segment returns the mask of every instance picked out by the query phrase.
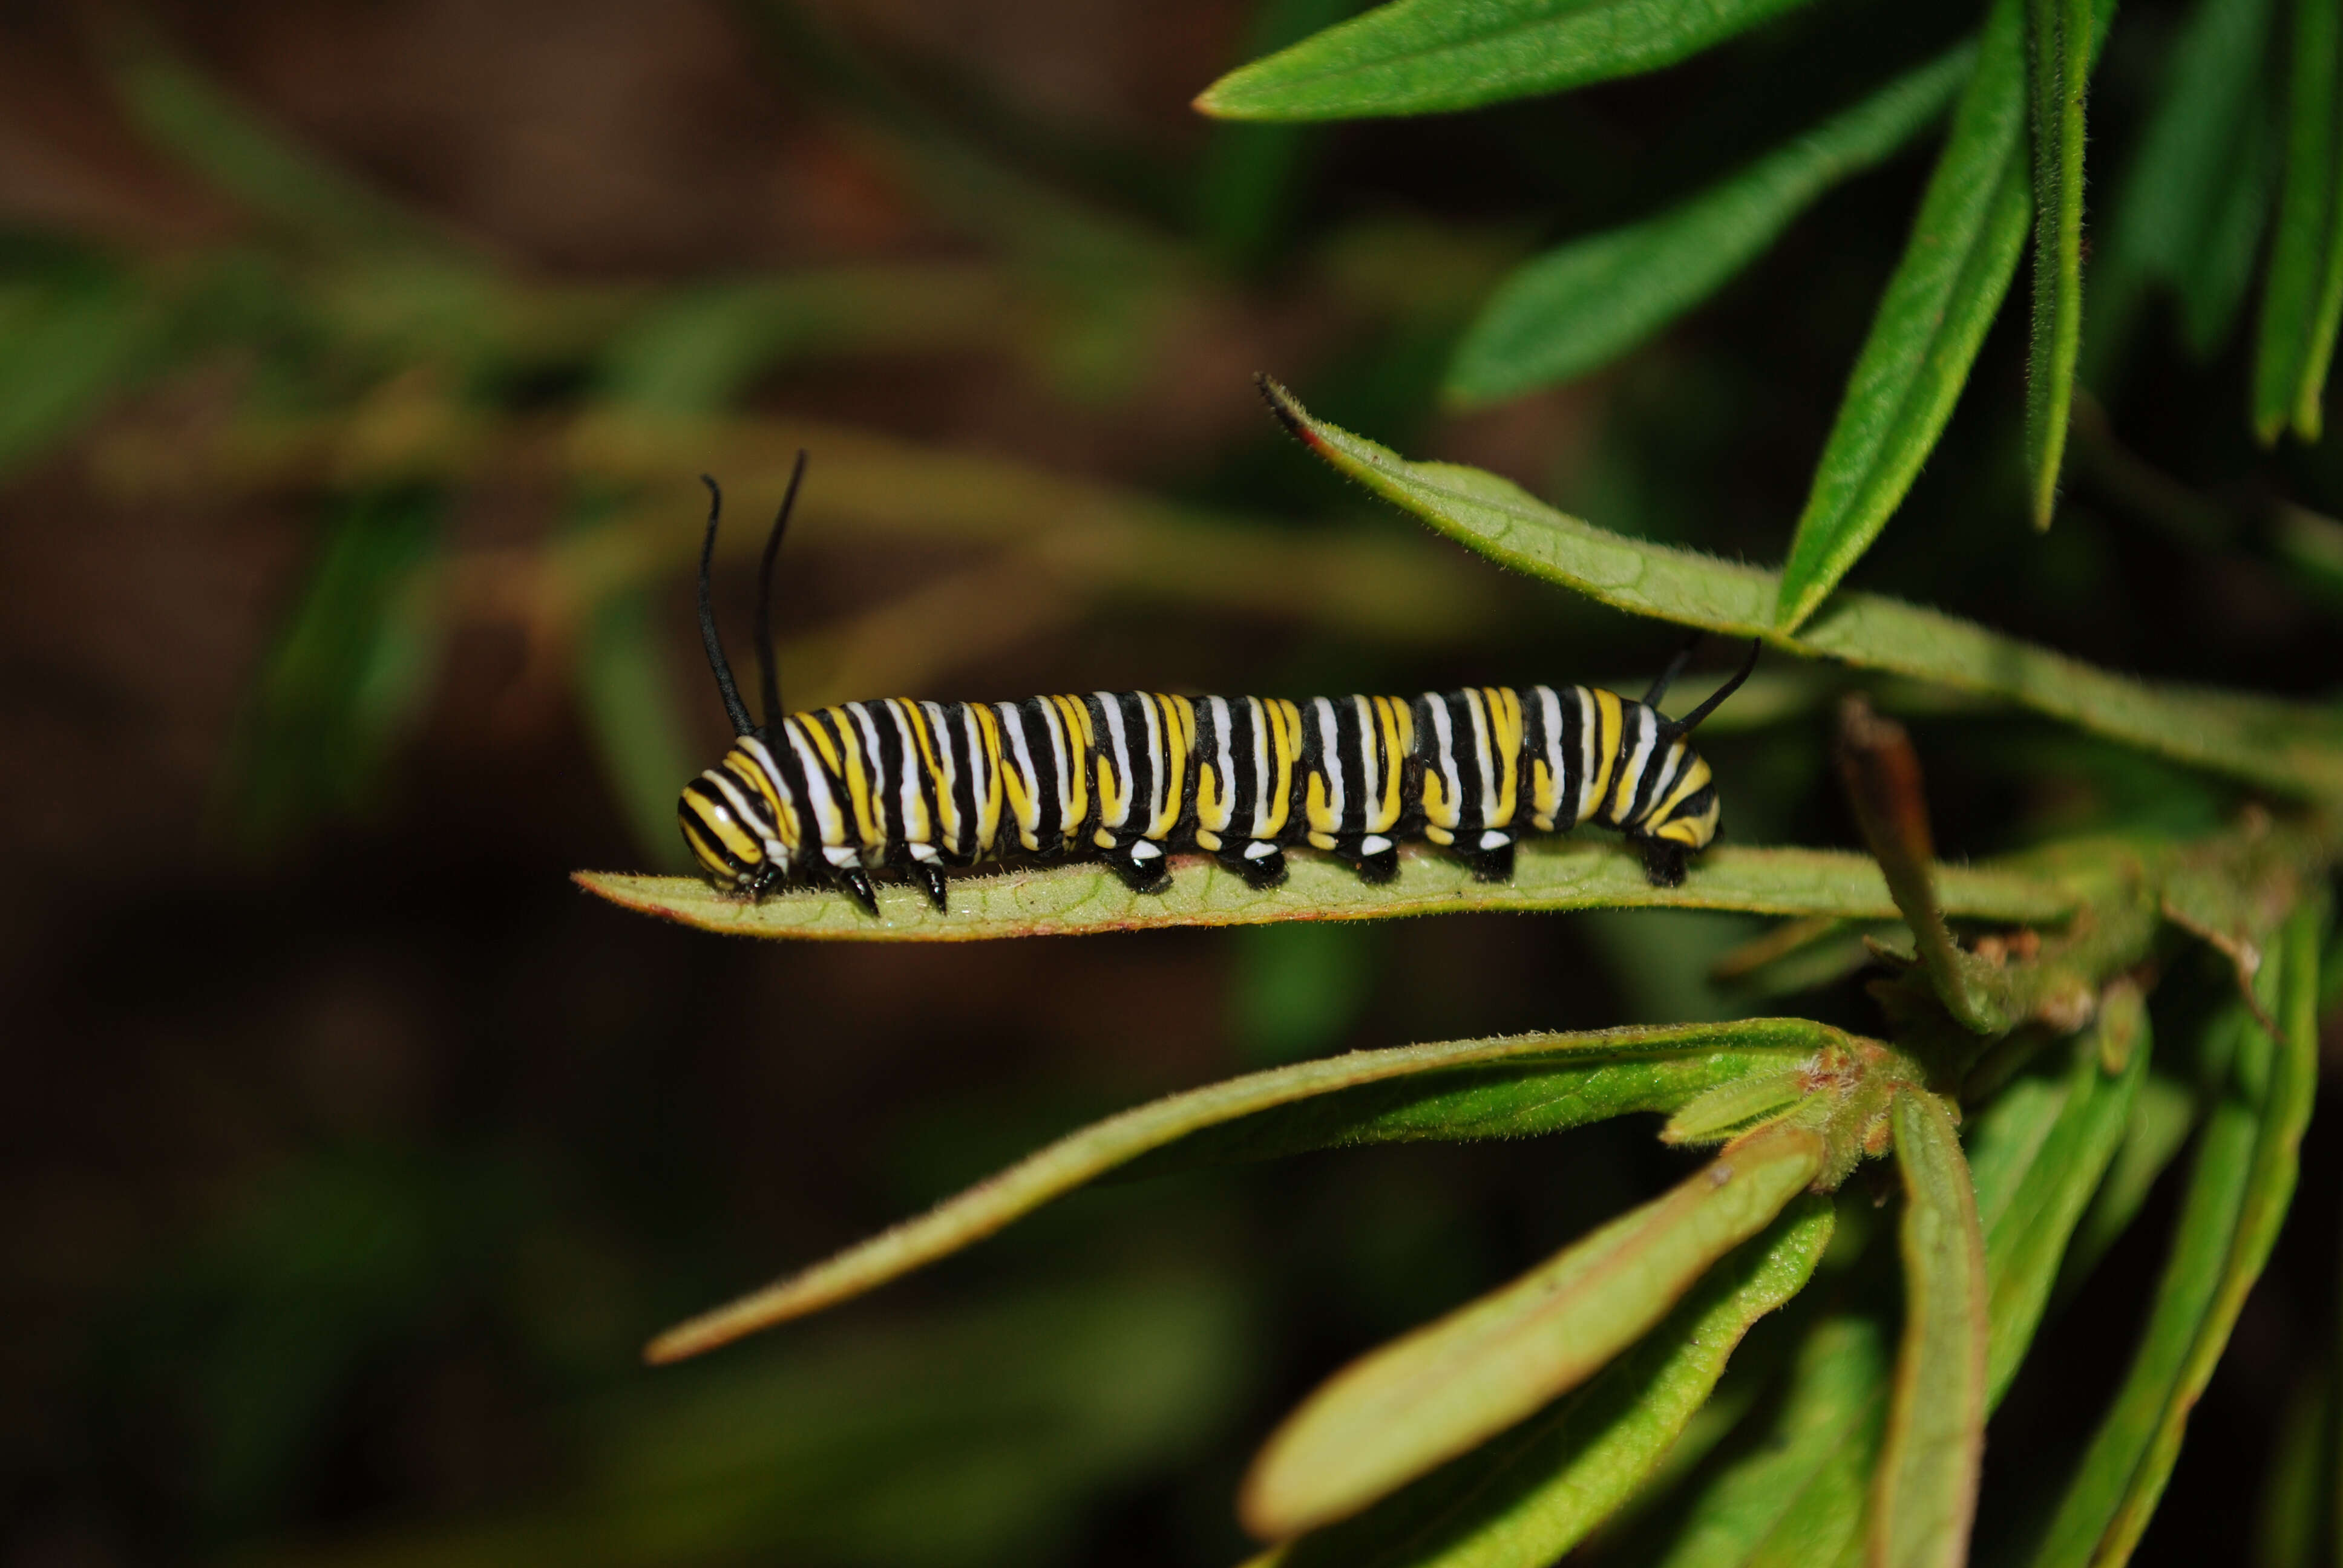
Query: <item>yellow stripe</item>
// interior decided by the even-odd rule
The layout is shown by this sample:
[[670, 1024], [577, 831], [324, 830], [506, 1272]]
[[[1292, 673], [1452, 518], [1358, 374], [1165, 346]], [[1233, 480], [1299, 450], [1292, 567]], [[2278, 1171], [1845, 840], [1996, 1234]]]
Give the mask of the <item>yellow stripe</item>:
[[1594, 746], [1597, 769], [1585, 797], [1586, 808], [1578, 819], [1583, 822], [1596, 815], [1604, 801], [1615, 768], [1623, 729], [1622, 699], [1613, 692], [1598, 689], [1592, 690], [1595, 709]]
[[760, 842], [734, 815], [729, 808], [694, 796], [687, 798], [696, 817], [706, 831], [735, 857], [752, 865], [760, 863], [765, 858]]
[[1511, 826], [1515, 814], [1519, 794], [1519, 768], [1523, 728], [1520, 695], [1512, 688], [1483, 689], [1490, 714], [1492, 748], [1497, 759], [1497, 809], [1483, 826], [1501, 828]]
[[[1222, 819], [1225, 801], [1232, 798], [1232, 793], [1219, 775], [1217, 734], [1215, 750], [1209, 756], [1199, 754], [1195, 760], [1197, 770], [1197, 809], [1200, 836], [1229, 824]], [[1229, 709], [1229, 723], [1233, 724], [1238, 699], [1223, 699]], [[1217, 848], [1217, 843], [1204, 845], [1208, 849]]]
[[890, 702], [906, 716], [920, 764], [920, 780], [927, 787], [920, 793], [922, 812], [927, 811], [925, 795], [932, 792], [941, 829], [934, 819], [926, 824], [929, 837], [910, 841], [957, 841], [958, 812], [950, 789], [946, 788], [934, 739], [924, 709], [916, 700], [890, 698]]
[[1694, 755], [1669, 794], [1647, 814], [1646, 820], [1657, 820], [1664, 824], [1676, 807], [1711, 780], [1713, 775], [1705, 760]]
[[1396, 825], [1402, 811], [1402, 788], [1405, 757], [1412, 749], [1412, 704], [1398, 699], [1379, 696], [1373, 699], [1382, 747], [1383, 794], [1380, 809], [1371, 812], [1366, 825], [1370, 832], [1385, 833]]
[[1274, 769], [1273, 811], [1265, 820], [1264, 838], [1273, 838], [1284, 831], [1289, 815], [1293, 774], [1302, 755], [1302, 719], [1298, 705], [1288, 699], [1264, 699], [1263, 704], [1273, 751]]
[[[1042, 760], [1034, 761], [1034, 776], [1030, 779], [1017, 762], [1015, 751], [996, 729], [993, 733], [1010, 809], [1018, 826], [1020, 843], [1029, 851], [1038, 849], [1038, 797]], [[1027, 735], [1028, 749], [1031, 752], [1036, 738]], [[1046, 753], [1047, 734], [1040, 739]], [[997, 723], [1000, 716], [992, 715]]]
[[1090, 814], [1088, 767], [1090, 754], [1095, 749], [1093, 726], [1088, 704], [1081, 696], [1061, 696], [1048, 698], [1058, 712], [1066, 731], [1069, 754], [1065, 772], [1066, 792], [1061, 798], [1064, 813], [1063, 830], [1071, 834]]
[[872, 761], [864, 755], [859, 723], [841, 706], [824, 709], [824, 714], [832, 717], [843, 749], [844, 774], [862, 847], [882, 851], [888, 844], [883, 816], [874, 807]]
[[1004, 767], [998, 716], [989, 705], [975, 705], [968, 710], [976, 716], [984, 757], [986, 789], [977, 799], [978, 815], [976, 852], [980, 857], [991, 852], [997, 840], [1002, 807]]
[[1168, 839], [1181, 818], [1189, 761], [1194, 746], [1197, 725], [1193, 705], [1189, 699], [1173, 694], [1156, 697], [1164, 720], [1165, 780], [1161, 794], [1161, 805], [1148, 837], [1159, 841]]

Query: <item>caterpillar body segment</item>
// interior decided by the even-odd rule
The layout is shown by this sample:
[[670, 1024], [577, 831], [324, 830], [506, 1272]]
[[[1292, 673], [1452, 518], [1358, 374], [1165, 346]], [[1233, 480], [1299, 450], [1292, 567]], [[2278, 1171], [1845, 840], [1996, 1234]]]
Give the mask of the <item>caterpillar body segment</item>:
[[[684, 840], [712, 883], [755, 897], [790, 883], [840, 885], [875, 915], [874, 875], [909, 876], [943, 910], [948, 870], [998, 859], [1097, 859], [1141, 893], [1168, 888], [1170, 854], [1203, 851], [1258, 889], [1284, 880], [1287, 850], [1302, 846], [1345, 860], [1370, 882], [1392, 879], [1402, 842], [1424, 841], [1463, 857], [1482, 880], [1507, 879], [1520, 838], [1597, 821], [1638, 845], [1654, 884], [1681, 883], [1686, 857], [1715, 838], [1721, 808], [1709, 767], [1687, 743], [1687, 733], [1748, 676], [1757, 648], [1735, 678], [1684, 719], [1668, 720], [1656, 709], [1689, 647], [1640, 700], [1583, 686], [1478, 687], [1408, 698], [1349, 695], [1302, 699], [1102, 691], [985, 703], [879, 699], [780, 716], [769, 643], [759, 641], [766, 724], [751, 725], [725, 664], [708, 598], [708, 568], [721, 498], [709, 480], [712, 501], [701, 572], [701, 628], [738, 739], [723, 759], [684, 787], [678, 812]], [[803, 470], [803, 456], [764, 556], [769, 571]]]

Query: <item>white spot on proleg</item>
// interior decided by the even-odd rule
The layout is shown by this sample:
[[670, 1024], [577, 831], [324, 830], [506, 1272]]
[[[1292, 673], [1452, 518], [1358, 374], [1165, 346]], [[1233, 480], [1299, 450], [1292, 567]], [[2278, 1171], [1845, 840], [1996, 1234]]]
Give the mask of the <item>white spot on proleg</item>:
[[1360, 847], [1361, 854], [1369, 856], [1379, 855], [1393, 848], [1392, 839], [1378, 834], [1368, 836], [1361, 840]]
[[1271, 842], [1256, 840], [1248, 844], [1242, 852], [1243, 858], [1248, 860], [1260, 860], [1278, 852], [1278, 846]]
[[1160, 858], [1162, 853], [1161, 848], [1151, 842], [1142, 839], [1132, 844], [1128, 851], [1134, 861], [1142, 862]]
[[1507, 833], [1492, 829], [1483, 832], [1478, 842], [1479, 849], [1489, 851], [1503, 849], [1513, 841]]

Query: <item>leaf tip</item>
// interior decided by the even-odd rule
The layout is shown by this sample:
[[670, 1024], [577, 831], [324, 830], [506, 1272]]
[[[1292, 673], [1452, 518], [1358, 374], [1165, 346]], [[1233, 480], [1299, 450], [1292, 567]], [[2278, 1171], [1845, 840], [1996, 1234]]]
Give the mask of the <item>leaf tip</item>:
[[1309, 422], [1306, 413], [1289, 390], [1266, 372], [1257, 372], [1254, 379], [1256, 387], [1272, 413], [1292, 436], [1315, 450], [1321, 448], [1322, 445]]

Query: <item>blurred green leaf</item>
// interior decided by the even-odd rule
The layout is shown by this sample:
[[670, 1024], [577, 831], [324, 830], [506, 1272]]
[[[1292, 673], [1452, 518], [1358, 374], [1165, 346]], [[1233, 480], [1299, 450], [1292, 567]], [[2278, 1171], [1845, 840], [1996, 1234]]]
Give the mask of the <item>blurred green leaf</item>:
[[1236, 970], [1231, 991], [1233, 1032], [1248, 1061], [1257, 1065], [1276, 1064], [1321, 1054], [1336, 1043], [1371, 1000], [1374, 980], [1369, 947], [1371, 930], [1347, 922], [1286, 922], [1242, 928], [1235, 949]]
[[2137, 1216], [2156, 1182], [2187, 1142], [2197, 1117], [2197, 1097], [2187, 1084], [2153, 1069], [2136, 1092], [2117, 1152], [2067, 1249], [2053, 1294], [2055, 1303], [2069, 1299]]
[[0, 285], [0, 477], [5, 477], [72, 434], [116, 395], [150, 369], [168, 315], [163, 294], [151, 280], [138, 278], [94, 257], [53, 255], [22, 258]]
[[435, 670], [444, 628], [421, 598], [425, 571], [437, 556], [443, 499], [436, 491], [372, 492], [347, 502], [329, 528], [315, 567], [252, 692], [224, 780], [225, 806], [239, 834], [261, 843], [297, 831], [319, 817], [368, 804], [397, 739], [417, 715]]
[[[1782, 1051], [1809, 1053], [1848, 1040], [1840, 1031], [1800, 1019], [1531, 1036], [1358, 1052], [1256, 1073], [1158, 1101], [1077, 1131], [910, 1221], [662, 1334], [648, 1352], [652, 1360], [675, 1360], [852, 1297], [989, 1236], [1030, 1211], [1150, 1152], [1220, 1125], [1324, 1096], [1346, 1100], [1314, 1119], [1296, 1118], [1273, 1128], [1263, 1145], [1220, 1144], [1213, 1158], [1253, 1158], [1333, 1143], [1412, 1138], [1518, 1136], [1641, 1110], [1667, 1110], [1724, 1078], [1760, 1064], [1778, 1069]], [[1453, 1074], [1400, 1091], [1344, 1097], [1343, 1091], [1426, 1074]], [[1680, 1075], [1651, 1070], [1672, 1058], [1684, 1058], [1692, 1070]], [[1507, 1070], [1453, 1072], [1500, 1066]]]
[[1889, 1376], [1886, 1334], [1883, 1325], [1865, 1314], [1845, 1314], [1825, 1319], [1810, 1329], [1780, 1401], [1746, 1446], [1706, 1480], [1684, 1510], [1683, 1520], [1656, 1568], [1804, 1568], [1834, 1563], [1858, 1538], [1865, 1497], [1886, 1412]]
[[2254, 1568], [2316, 1568], [2325, 1559], [2319, 1545], [2333, 1499], [2332, 1415], [2328, 1377], [2322, 1374], [2298, 1382], [2286, 1403], [2266, 1466], [2254, 1536]]
[[1804, 0], [1487, 0], [1465, 7], [1443, 0], [1394, 0], [1222, 77], [1194, 101], [1202, 113], [1229, 119], [1321, 120], [1449, 111], [1570, 88], [1670, 65], [1801, 4]]
[[[2304, 440], [2316, 441], [2319, 427], [2319, 400], [2335, 326], [2326, 308], [2332, 250], [2338, 251], [2334, 265], [2343, 266], [2343, 248], [2334, 245], [2338, 160], [2335, 123], [2338, 51], [2343, 45], [2338, 0], [2293, 0], [2288, 41], [2285, 156], [2277, 227], [2266, 274], [2253, 377], [2252, 414], [2255, 431], [2265, 446], [2275, 442], [2290, 420]], [[2323, 321], [2329, 342], [2316, 336]]]
[[2028, 77], [2036, 209], [2033, 307], [2026, 401], [2026, 447], [2036, 526], [2047, 528], [2055, 508], [2081, 343], [2083, 297], [2081, 278], [2086, 95], [2092, 60], [2093, 0], [2027, 0]]
[[949, 1321], [910, 1321], [850, 1330], [640, 1383], [600, 1406], [578, 1410], [570, 1423], [585, 1472], [571, 1495], [470, 1522], [400, 1529], [276, 1558], [312, 1568], [478, 1568], [531, 1561], [608, 1568], [749, 1560], [904, 1564], [909, 1568], [967, 1568], [1054, 1560], [1076, 1542], [1083, 1511], [1186, 1457], [1230, 1414], [1252, 1353], [1241, 1304], [1222, 1288], [1199, 1281], [1160, 1278], [1065, 1287], [955, 1313]]
[[1261, 1559], [1259, 1568], [1534, 1568], [1555, 1561], [1622, 1505], [1651, 1477], [1715, 1388], [1726, 1362], [1752, 1325], [1804, 1289], [1830, 1239], [1835, 1215], [1828, 1201], [1810, 1194], [1795, 1199], [1770, 1227], [1715, 1265], [1662, 1322], [1575, 1394], [1342, 1523], [1305, 1535]]
[[[1296, 211], [1295, 188], [1323, 145], [1322, 133], [1294, 126], [1252, 125], [1224, 121], [1214, 126], [1201, 166], [1196, 198], [1198, 223], [1206, 246], [1227, 266], [1244, 271], [1262, 265], [1280, 243]], [[1286, 47], [1346, 17], [1357, 8], [1358, 0], [1260, 0], [1246, 39], [1246, 53], [1259, 55]]]
[[2262, 1268], [2289, 1201], [2316, 1081], [2318, 967], [2323, 910], [2308, 902], [2288, 918], [2281, 947], [2266, 957], [2256, 990], [2281, 1023], [2282, 1040], [2271, 1040], [2240, 1003], [2222, 1011], [2212, 1027], [2236, 1033], [2224, 1093], [2207, 1116], [2173, 1244], [2129, 1372], [2067, 1488], [2034, 1562], [2036, 1568], [2125, 1562], [2146, 1528], [2170, 1473], [2187, 1421], [2225, 1347], [2246, 1294]]
[[1885, 1443], [1872, 1498], [1868, 1561], [1879, 1568], [1957, 1567], [1965, 1562], [1975, 1507], [1987, 1406], [1988, 1282], [1974, 1190], [1949, 1107], [1936, 1096], [1914, 1088], [1896, 1094], [1893, 1128], [1906, 1202], [1901, 1229], [1906, 1314]]
[[459, 251], [447, 236], [243, 106], [165, 43], [160, 34], [143, 19], [126, 20], [118, 13], [111, 19], [103, 60], [123, 106], [149, 139], [196, 170], [255, 214], [302, 240], [332, 249], [437, 251], [453, 258]]
[[1601, 1227], [1512, 1284], [1363, 1357], [1322, 1386], [1268, 1439], [1239, 1496], [1241, 1513], [1254, 1533], [1274, 1541], [1346, 1518], [1394, 1488], [1463, 1453], [1583, 1382], [1664, 1318], [1717, 1260], [1771, 1224], [1785, 1205], [1824, 1171], [1825, 1141], [1807, 1127], [1776, 1123], [1727, 1148], [1713, 1164], [1670, 1192]]
[[[1525, 841], [1509, 883], [1481, 883], [1460, 860], [1410, 846], [1392, 883], [1369, 885], [1336, 861], [1295, 854], [1282, 888], [1258, 891], [1204, 856], [1172, 858], [1172, 886], [1161, 894], [1140, 894], [1094, 863], [1012, 868], [950, 881], [949, 910], [939, 913], [910, 884], [881, 884], [876, 920], [836, 890], [815, 888], [779, 892], [753, 903], [699, 879], [578, 871], [578, 885], [624, 908], [729, 934], [801, 939], [950, 941], [1188, 925], [1241, 925], [1283, 920], [1379, 919], [1461, 910], [1554, 910], [1594, 908], [1669, 908], [1886, 918], [1896, 913], [1875, 861], [1840, 851], [1724, 847], [1704, 851], [1675, 889], [1651, 886], [1639, 858], [1617, 845], [1583, 841]], [[2050, 881], [1993, 868], [1946, 868], [1937, 889], [1948, 912], [2034, 922], [2057, 920], [2077, 908], [2076, 897]], [[674, 790], [689, 770], [668, 775], [666, 809], [671, 817]]]
[[1874, 540], [1905, 495], [1944, 427], [2012, 277], [2024, 238], [2026, 198], [2023, 150], [2026, 111], [2023, 11], [2018, 0], [1996, 0], [1979, 43], [1976, 65], [1957, 108], [1901, 261], [1885, 288], [1825, 447], [1783, 570], [1773, 619], [1785, 632], [1804, 624]]
[[[2063, 1102], [2003, 1203], [1984, 1222], [1991, 1326], [1986, 1382], [1987, 1407], [1997, 1405], [2030, 1347], [2072, 1236], [2124, 1137], [2135, 1095], [2147, 1072], [2150, 1053], [2145, 1007], [2136, 986], [2122, 981], [2107, 991], [2092, 1029], [2076, 1038]], [[2102, 1046], [2111, 1030], [2128, 1036], [2127, 1057], [2120, 1071], [2108, 1072], [2102, 1060]]]
[[1782, 632], [1772, 620], [1782, 581], [1778, 574], [1684, 549], [1613, 534], [1556, 510], [1506, 479], [1460, 465], [1409, 461], [1366, 439], [1314, 419], [1283, 388], [1265, 380], [1263, 390], [1292, 433], [1337, 469], [1492, 559], [1582, 592], [1616, 608], [1740, 637], [1761, 638], [1792, 653], [1905, 675], [2023, 705], [2096, 733], [2228, 776], [2247, 778], [2289, 792], [2343, 798], [2343, 716], [2329, 707], [2278, 701], [2254, 694], [2137, 682], [1945, 615], [1880, 596], [1844, 592], [1795, 636]]
[[686, 689], [670, 664], [671, 638], [644, 593], [622, 590], [601, 600], [580, 628], [574, 676], [581, 710], [602, 765], [640, 853], [652, 864], [681, 869], [692, 863], [676, 825], [678, 791], [698, 771], [694, 753], [678, 713], [678, 694]]
[[1627, 226], [1574, 239], [1526, 263], [1504, 279], [1468, 329], [1449, 366], [1444, 391], [1467, 405], [1501, 399], [1589, 373], [1628, 350], [1708, 297], [1769, 246], [1787, 226], [1831, 186], [1888, 157], [1942, 112], [1975, 66], [1976, 46], [1963, 45], [1895, 81], [1707, 189], [1658, 216]]
[[[2265, 80], [2270, 24], [2277, 0], [2201, 0], [2175, 41], [2137, 154], [2121, 178], [2098, 232], [2106, 238], [2094, 266], [2093, 310], [2108, 296], [2112, 318], [2126, 309], [2117, 297], [2148, 281], [2168, 285], [2180, 295], [2182, 339], [2194, 356], [2209, 358], [2226, 340], [2245, 294], [2272, 195], [2273, 146]], [[2092, 359], [2104, 357], [2104, 345], [2092, 346]]]

